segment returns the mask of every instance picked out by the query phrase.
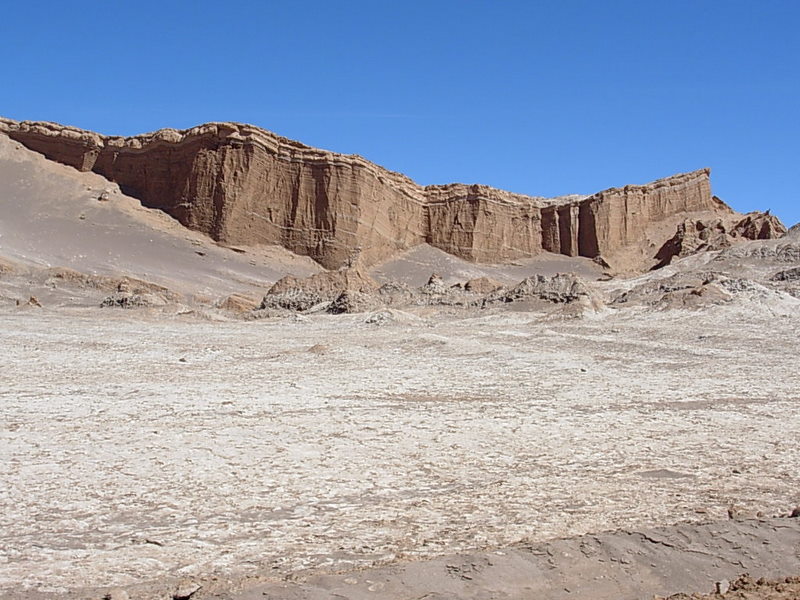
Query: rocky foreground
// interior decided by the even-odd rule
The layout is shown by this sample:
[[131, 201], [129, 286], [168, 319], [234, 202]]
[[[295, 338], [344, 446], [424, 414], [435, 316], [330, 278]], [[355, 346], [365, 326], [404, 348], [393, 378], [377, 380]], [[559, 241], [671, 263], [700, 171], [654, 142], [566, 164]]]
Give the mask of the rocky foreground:
[[[565, 318], [608, 310], [619, 310], [633, 307], [663, 309], [672, 308], [701, 309], [709, 306], [728, 303], [741, 296], [753, 301], [784, 298], [790, 301], [800, 299], [800, 256], [800, 227], [780, 238], [735, 246], [725, 245], [720, 252], [711, 248], [678, 266], [633, 279], [589, 281], [572, 273], [536, 274], [515, 284], [504, 284], [486, 276], [448, 284], [439, 274], [432, 274], [425, 285], [416, 288], [394, 280], [380, 284], [364, 270], [357, 268], [321, 272], [302, 279], [287, 275], [271, 286], [261, 300], [235, 294], [220, 299], [200, 309], [247, 319], [277, 318], [295, 315], [369, 313], [375, 322], [392, 318], [392, 310], [413, 310], [438, 309], [467, 316], [505, 307], [517, 310], [540, 310]], [[101, 307], [146, 308], [180, 305], [181, 296], [167, 289], [140, 281], [93, 278], [53, 270], [45, 272], [52, 286], [57, 284], [115, 288], [115, 292], [101, 300]]]
[[[568, 598], [561, 575], [592, 596], [603, 582], [643, 592], [607, 595], [614, 599], [713, 591], [714, 582], [742, 575], [783, 577], [800, 573], [796, 541], [797, 518], [785, 518], [800, 503], [797, 465], [798, 352], [800, 301], [787, 294], [744, 291], [698, 310], [673, 304], [662, 309], [601, 310], [562, 320], [547, 310], [457, 309], [458, 315], [429, 309], [329, 315], [324, 313], [254, 320], [212, 321], [173, 309], [2, 307], [2, 449], [0, 598], [99, 598], [119, 586], [133, 598], [170, 599], [183, 579], [203, 588], [195, 596], [230, 598], [262, 584], [276, 598], [303, 597], [304, 584], [356, 599], [374, 595], [402, 598], [401, 587], [426, 584], [445, 597], [525, 597], [525, 586], [548, 584], [555, 598]], [[693, 539], [684, 522], [715, 532]], [[586, 536], [565, 548], [552, 540]], [[600, 533], [621, 528], [631, 533], [618, 538]], [[587, 573], [574, 560], [593, 557]], [[677, 531], [646, 532], [677, 524]], [[730, 527], [746, 527], [733, 538]]]

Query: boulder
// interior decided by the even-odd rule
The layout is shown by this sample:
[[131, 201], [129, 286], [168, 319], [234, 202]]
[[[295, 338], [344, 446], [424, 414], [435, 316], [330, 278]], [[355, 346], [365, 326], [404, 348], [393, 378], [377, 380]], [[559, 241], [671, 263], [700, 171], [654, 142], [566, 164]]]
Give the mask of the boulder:
[[304, 279], [298, 279], [292, 276], [286, 276], [274, 284], [263, 298], [259, 310], [280, 309], [296, 312], [304, 312], [326, 303], [330, 303], [340, 298], [343, 292], [348, 292], [353, 295], [342, 299], [338, 306], [344, 308], [347, 298], [353, 299], [357, 296], [373, 296], [377, 291], [377, 284], [367, 275], [357, 269], [345, 269], [341, 270], [320, 272]]
[[224, 310], [235, 313], [243, 313], [257, 309], [259, 306], [259, 301], [251, 297], [239, 294], [231, 294], [220, 300], [215, 305], [215, 307]]
[[484, 295], [488, 294], [502, 287], [501, 283], [488, 277], [480, 277], [478, 278], [470, 279], [464, 284], [464, 288], [467, 292]]
[[326, 311], [332, 314], [357, 313], [370, 311], [379, 306], [380, 302], [374, 294], [368, 294], [356, 291], [345, 290], [331, 302]]
[[429, 278], [426, 284], [422, 287], [420, 291], [425, 294], [434, 295], [446, 294], [449, 290], [448, 286], [444, 282], [441, 276], [434, 272]]
[[408, 306], [420, 303], [420, 292], [403, 283], [391, 281], [386, 283], [379, 288], [377, 292], [379, 298], [382, 303], [388, 306]]
[[102, 300], [100, 306], [106, 308], [133, 308], [162, 307], [179, 300], [180, 296], [164, 287], [135, 279], [124, 278], [118, 281], [116, 291]]
[[506, 303], [527, 300], [541, 300], [554, 303], [569, 303], [584, 298], [588, 299], [597, 297], [597, 293], [589, 285], [576, 275], [559, 273], [553, 276], [548, 276], [539, 274], [525, 279], [515, 286], [509, 289], [500, 289], [488, 295], [484, 300], [484, 304], [488, 304], [500, 302]]

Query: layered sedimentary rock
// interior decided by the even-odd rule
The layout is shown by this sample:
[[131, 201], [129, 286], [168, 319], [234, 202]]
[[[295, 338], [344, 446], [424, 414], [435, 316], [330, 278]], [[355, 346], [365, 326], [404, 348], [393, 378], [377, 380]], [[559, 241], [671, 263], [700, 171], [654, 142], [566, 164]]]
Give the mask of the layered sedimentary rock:
[[519, 195], [480, 185], [419, 186], [407, 177], [382, 168], [358, 156], [338, 154], [308, 147], [252, 126], [229, 123], [212, 123], [181, 131], [167, 129], [137, 137], [111, 137], [50, 123], [0, 120], [0, 131], [45, 156], [83, 171], [92, 170], [119, 184], [124, 192], [140, 199], [144, 205], [164, 210], [186, 226], [204, 232], [224, 244], [277, 244], [314, 259], [327, 268], [373, 263], [424, 242], [460, 257], [477, 262], [502, 262], [538, 254], [543, 251], [594, 258], [640, 240], [647, 225], [686, 212], [722, 210], [724, 206], [711, 196], [708, 169], [678, 175], [644, 185], [610, 189], [591, 196], [567, 196], [549, 199]]
[[0, 128], [12, 138], [51, 159], [84, 171], [92, 170], [119, 184], [124, 192], [141, 200], [144, 205], [163, 210], [188, 227], [206, 233], [218, 241], [230, 244], [279, 244], [299, 254], [310, 256], [327, 267], [337, 267], [353, 260], [362, 250], [369, 263], [425, 241], [426, 214], [423, 189], [404, 176], [383, 169], [357, 156], [346, 156], [314, 149], [250, 126], [230, 124], [208, 124], [185, 131], [165, 130], [131, 138], [106, 137], [90, 132], [44, 123], [18, 123], [0, 120]]
[[[442, 186], [428, 186], [424, 189], [428, 219], [427, 241], [432, 245], [454, 255], [479, 262], [502, 262], [516, 258], [532, 256], [546, 250], [573, 255], [578, 255], [565, 244], [567, 252], [563, 252], [559, 244], [560, 234], [552, 232], [552, 227], [543, 216], [543, 211], [553, 208], [553, 204], [558, 203], [568, 210], [581, 200], [582, 196], [567, 196], [555, 199], [549, 199], [520, 195], [481, 185], [450, 184]], [[551, 245], [545, 242], [554, 235], [556, 242]]]
[[775, 239], [781, 237], [787, 233], [786, 227], [773, 215], [768, 212], [759, 212], [757, 211], [746, 214], [743, 219], [734, 225], [732, 234], [746, 239], [755, 240]]
[[[303, 279], [298, 279], [290, 275], [283, 278], [275, 283], [264, 297], [260, 306], [261, 310], [278, 309], [283, 309], [295, 311], [306, 311], [321, 303], [334, 301], [344, 293], [348, 295], [340, 304], [339, 308], [344, 308], [345, 302], [355, 302], [359, 296], [368, 296], [374, 294], [378, 288], [377, 283], [366, 274], [356, 268], [322, 272]], [[337, 312], [350, 312], [350, 310], [338, 310]]]
[[675, 259], [680, 258], [705, 250], [719, 250], [731, 246], [731, 239], [727, 232], [723, 219], [715, 219], [711, 221], [706, 221], [699, 219], [687, 219], [678, 225], [676, 232], [659, 250], [654, 257], [659, 261], [653, 268], [660, 268], [671, 264]]
[[739, 241], [746, 240], [754, 241], [780, 238], [788, 232], [779, 220], [769, 213], [751, 212], [743, 216], [733, 213], [710, 219], [698, 219], [688, 218], [679, 224], [674, 235], [663, 244], [654, 257], [659, 261], [653, 268], [660, 268], [672, 263], [675, 259], [706, 251], [722, 250], [730, 247]]

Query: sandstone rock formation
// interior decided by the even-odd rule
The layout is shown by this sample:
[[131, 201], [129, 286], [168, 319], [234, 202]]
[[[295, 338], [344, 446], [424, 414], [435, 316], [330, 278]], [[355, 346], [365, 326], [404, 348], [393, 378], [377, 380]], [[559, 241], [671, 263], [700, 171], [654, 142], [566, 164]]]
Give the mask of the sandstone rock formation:
[[780, 271], [774, 274], [771, 278], [772, 281], [800, 281], [800, 267], [795, 267]]
[[552, 276], [538, 275], [524, 279], [514, 287], [505, 287], [487, 278], [474, 279], [466, 283], [447, 285], [437, 273], [432, 274], [426, 284], [416, 289], [399, 282], [388, 282], [380, 287], [371, 279], [355, 268], [320, 273], [302, 279], [286, 276], [271, 287], [258, 307], [249, 314], [248, 318], [284, 316], [294, 313], [306, 313], [325, 312], [333, 314], [362, 312], [388, 307], [416, 307], [483, 308], [517, 302], [531, 302], [546, 310], [546, 305], [572, 304], [596, 310], [605, 304], [596, 288], [574, 274], [558, 273]]
[[284, 277], [273, 285], [267, 293], [272, 294], [279, 294], [298, 287], [317, 294], [322, 298], [331, 299], [343, 291], [354, 291], [364, 293], [374, 292], [378, 286], [369, 276], [357, 269], [342, 269], [344, 270], [323, 272], [299, 280], [291, 276]]
[[368, 311], [379, 306], [380, 303], [376, 295], [350, 290], [345, 290], [336, 297], [327, 308], [327, 312], [333, 314], [355, 313]]
[[212, 123], [181, 131], [169, 129], [133, 137], [111, 137], [56, 124], [0, 119], [0, 132], [55, 161], [103, 175], [149, 207], [162, 209], [187, 226], [228, 244], [276, 244], [311, 257], [327, 268], [371, 264], [424, 242], [460, 257], [477, 262], [503, 262], [548, 251], [566, 255], [596, 258], [641, 240], [647, 226], [685, 212], [731, 211], [711, 195], [708, 168], [644, 184], [610, 189], [591, 196], [567, 196], [549, 199], [520, 195], [480, 185], [451, 184], [422, 187], [401, 174], [393, 173], [355, 155], [343, 155], [312, 148], [252, 126], [232, 123]]
[[687, 219], [678, 225], [675, 235], [665, 242], [654, 257], [659, 261], [653, 268], [660, 268], [670, 264], [673, 260], [687, 256], [703, 250], [720, 250], [731, 246], [731, 238], [727, 233], [727, 229], [722, 219], [715, 219], [709, 222], [699, 219]]
[[768, 212], [759, 212], [757, 211], [746, 214], [743, 219], [736, 224], [733, 229], [733, 235], [751, 240], [776, 239], [786, 234], [788, 229], [773, 215]]
[[480, 294], [488, 294], [503, 286], [501, 283], [488, 277], [480, 277], [469, 280], [464, 284], [464, 288], [466, 291]]
[[234, 313], [241, 314], [254, 310], [259, 307], [260, 302], [248, 296], [240, 294], [231, 294], [219, 300], [215, 305], [216, 308]]
[[354, 295], [342, 299], [336, 306], [341, 309], [333, 312], [352, 312], [343, 308], [347, 302], [355, 302], [355, 298], [359, 295], [371, 295], [377, 291], [378, 286], [369, 276], [356, 269], [341, 269], [343, 270], [322, 272], [303, 279], [298, 279], [292, 276], [286, 276], [274, 284], [264, 297], [259, 308], [263, 310], [277, 309], [301, 312], [309, 310], [320, 304], [337, 300], [345, 291]]
[[394, 281], [390, 281], [381, 286], [378, 290], [378, 295], [382, 303], [388, 306], [405, 306], [418, 304], [420, 299], [420, 295], [419, 291], [412, 288], [406, 284]]
[[422, 293], [430, 295], [439, 295], [447, 293], [449, 291], [447, 286], [441, 276], [437, 273], [432, 273], [427, 282], [421, 289]]
[[769, 213], [754, 211], [743, 216], [733, 213], [710, 219], [688, 218], [678, 225], [676, 233], [664, 243], [655, 256], [659, 262], [652, 268], [656, 269], [670, 264], [673, 260], [708, 250], [721, 250], [729, 248], [736, 242], [746, 240], [766, 240], [780, 238], [788, 232], [779, 220]]
[[597, 293], [580, 278], [572, 274], [558, 273], [551, 277], [539, 274], [525, 279], [511, 289], [500, 289], [488, 295], [484, 301], [484, 305], [499, 302], [505, 303], [529, 300], [540, 300], [553, 303], [570, 303], [582, 299], [592, 300], [592, 304], [599, 299]]
[[727, 279], [723, 274], [711, 271], [695, 272], [691, 271], [686, 273], [680, 272], [663, 279], [644, 281], [613, 299], [612, 304], [616, 306], [625, 305], [633, 305], [653, 307], [664, 310], [669, 309], [682, 308], [695, 309], [710, 305], [728, 302], [732, 297], [721, 284]]
[[115, 292], [103, 299], [100, 306], [104, 308], [129, 308], [162, 307], [177, 301], [180, 297], [166, 288], [153, 284], [127, 278], [123, 278], [118, 284]]
[[628, 289], [622, 290], [612, 298], [610, 305], [614, 308], [626, 306], [644, 306], [661, 310], [676, 309], [699, 309], [714, 305], [727, 303], [739, 299], [746, 304], [755, 302], [765, 304], [778, 300], [784, 301], [788, 295], [798, 297], [800, 292], [792, 278], [791, 270], [782, 271], [769, 277], [765, 271], [715, 270], [708, 270], [709, 266], [717, 267], [716, 261], [706, 265], [686, 270], [679, 270], [668, 276], [661, 278], [647, 276], [631, 280], [637, 283]]

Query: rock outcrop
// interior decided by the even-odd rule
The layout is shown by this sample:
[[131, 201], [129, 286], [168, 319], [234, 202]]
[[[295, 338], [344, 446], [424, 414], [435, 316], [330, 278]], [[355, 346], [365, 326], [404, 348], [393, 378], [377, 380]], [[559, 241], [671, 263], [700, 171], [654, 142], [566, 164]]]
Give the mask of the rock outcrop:
[[505, 303], [534, 300], [539, 300], [554, 303], [569, 303], [584, 299], [599, 304], [599, 297], [595, 290], [579, 277], [570, 273], [558, 273], [552, 276], [536, 275], [525, 279], [511, 289], [499, 289], [488, 295], [484, 301], [484, 305], [501, 302]]
[[782, 238], [788, 231], [777, 218], [769, 213], [754, 211], [743, 216], [733, 213], [710, 219], [700, 219], [688, 218], [678, 225], [676, 233], [664, 243], [655, 256], [658, 262], [653, 268], [657, 269], [670, 264], [673, 260], [704, 251], [724, 250], [741, 241], [752, 241]]
[[785, 292], [797, 298], [800, 298], [800, 267], [794, 267], [782, 270], [775, 273], [770, 277], [770, 281], [776, 288]]
[[722, 219], [715, 219], [711, 221], [696, 219], [687, 219], [678, 225], [676, 232], [659, 250], [654, 257], [659, 261], [653, 268], [661, 268], [670, 264], [674, 260], [705, 250], [720, 250], [731, 246], [731, 236], [727, 234], [727, 229]]
[[257, 300], [248, 296], [240, 294], [231, 294], [219, 300], [215, 305], [216, 308], [237, 314], [243, 314], [249, 312], [258, 308], [261, 303]]
[[335, 298], [327, 308], [327, 312], [333, 314], [340, 314], [365, 312], [379, 306], [380, 304], [376, 296], [371, 294], [355, 291], [345, 290]]
[[750, 240], [760, 240], [780, 238], [787, 233], [786, 227], [773, 215], [768, 212], [759, 212], [757, 211], [746, 214], [743, 219], [736, 224], [733, 229], [733, 235]]
[[775, 297], [778, 293], [779, 286], [768, 287], [763, 283], [750, 279], [714, 271], [689, 271], [679, 272], [662, 279], [647, 279], [613, 299], [612, 305], [618, 307], [622, 305], [654, 307], [660, 309], [696, 309], [729, 302], [738, 297], [747, 297], [752, 301], [762, 302]]
[[519, 195], [480, 185], [451, 184], [421, 187], [403, 175], [386, 170], [356, 155], [343, 155], [312, 148], [252, 126], [232, 123], [212, 123], [181, 131], [168, 129], [133, 137], [110, 137], [57, 124], [0, 119], [0, 132], [55, 161], [103, 175], [149, 207], [162, 209], [186, 226], [228, 244], [278, 244], [294, 252], [310, 256], [327, 268], [371, 264], [424, 242], [460, 257], [477, 262], [503, 262], [548, 251], [573, 256], [596, 258], [641, 240], [646, 226], [688, 211], [731, 211], [711, 195], [708, 168], [644, 184], [606, 190], [592, 196], [567, 196], [549, 199]]
[[481, 294], [488, 294], [502, 287], [501, 283], [485, 276], [483, 277], [475, 278], [467, 281], [464, 285], [464, 289], [469, 292]]
[[322, 272], [303, 279], [298, 279], [292, 276], [286, 276], [272, 286], [262, 300], [259, 310], [285, 310], [297, 312], [304, 312], [324, 303], [331, 303], [339, 300], [335, 312], [352, 312], [343, 308], [355, 303], [361, 296], [373, 295], [379, 286], [368, 276], [357, 269], [343, 269], [343, 270]]
[[104, 308], [135, 308], [162, 307], [178, 300], [179, 296], [164, 287], [135, 280], [125, 279], [119, 283], [115, 292], [103, 299], [100, 306]]
[[380, 308], [396, 307], [483, 308], [517, 302], [533, 303], [542, 308], [546, 305], [573, 304], [596, 310], [603, 305], [603, 299], [595, 287], [573, 274], [558, 273], [552, 276], [536, 275], [523, 280], [513, 287], [507, 288], [487, 278], [473, 279], [468, 282], [449, 285], [436, 273], [432, 274], [426, 284], [415, 290], [402, 283], [389, 282], [380, 287], [371, 279], [355, 268], [320, 273], [301, 279], [288, 276], [275, 283], [264, 297], [260, 305], [249, 315], [253, 318], [284, 316], [294, 313], [315, 313], [324, 312], [335, 314], [363, 312]]
[[772, 281], [800, 281], [800, 266], [780, 271], [774, 274], [771, 278]]

